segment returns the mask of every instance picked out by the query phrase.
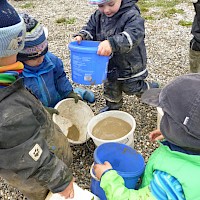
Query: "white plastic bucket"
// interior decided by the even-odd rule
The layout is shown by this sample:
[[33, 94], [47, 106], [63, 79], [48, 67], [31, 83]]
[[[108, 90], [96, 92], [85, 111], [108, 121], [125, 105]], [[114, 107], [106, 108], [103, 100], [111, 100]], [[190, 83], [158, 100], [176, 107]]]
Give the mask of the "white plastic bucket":
[[85, 142], [90, 138], [87, 134], [87, 125], [90, 120], [94, 115], [93, 111], [91, 109], [87, 104], [82, 101], [79, 100], [78, 103], [75, 103], [74, 99], [65, 99], [57, 103], [55, 107], [59, 112], [59, 115], [53, 114], [53, 120], [61, 129], [63, 133], [67, 136], [68, 132], [68, 130], [72, 125], [76, 126], [79, 132], [79, 136], [78, 140], [72, 140], [68, 138], [69, 142], [73, 144], [81, 144]]
[[[111, 111], [109, 111], [101, 113], [93, 117], [89, 122], [87, 126], [87, 131], [88, 135], [92, 138], [96, 146], [98, 146], [104, 143], [111, 142], [115, 142], [122, 143], [128, 145], [132, 147], [134, 146], [134, 132], [136, 127], [136, 123], [134, 118], [133, 117], [133, 116], [126, 112], [115, 110]], [[120, 119], [123, 120], [131, 125], [131, 129], [129, 133], [126, 135], [120, 138], [112, 140], [105, 140], [95, 137], [92, 133], [93, 129], [97, 123], [106, 118], [108, 118], [109, 117], [115, 117]]]
[[161, 130], [160, 129], [160, 122], [163, 115], [164, 114], [162, 108], [158, 107], [157, 108], [157, 129]]

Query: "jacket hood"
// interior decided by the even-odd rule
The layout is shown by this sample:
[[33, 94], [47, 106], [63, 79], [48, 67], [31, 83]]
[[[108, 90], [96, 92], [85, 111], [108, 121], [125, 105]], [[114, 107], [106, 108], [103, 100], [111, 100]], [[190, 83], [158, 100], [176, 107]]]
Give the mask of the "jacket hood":
[[119, 16], [125, 12], [127, 12], [127, 9], [133, 7], [134, 5], [135, 9], [137, 9], [139, 13], [140, 11], [137, 5], [135, 4], [139, 1], [137, 0], [122, 0], [122, 1], [119, 11], [113, 16]]

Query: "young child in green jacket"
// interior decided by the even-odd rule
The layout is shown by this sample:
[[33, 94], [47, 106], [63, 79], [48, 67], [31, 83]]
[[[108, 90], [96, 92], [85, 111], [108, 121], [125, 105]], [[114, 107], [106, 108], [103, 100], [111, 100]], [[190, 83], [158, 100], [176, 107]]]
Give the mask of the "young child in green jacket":
[[96, 176], [100, 179], [100, 185], [104, 190], [108, 200], [185, 200], [199, 200], [200, 198], [199, 184], [200, 172], [200, 100], [200, 92], [199, 88], [200, 82], [200, 74], [188, 74], [176, 78], [162, 89], [155, 88], [144, 92], [142, 96], [142, 101], [152, 106], [161, 107], [164, 113], [160, 126], [160, 132], [157, 130], [151, 133], [150, 137], [152, 140], [165, 138], [160, 144], [160, 146], [153, 152], [148, 161], [142, 178], [142, 182], [138, 190], [133, 189], [129, 189], [124, 186], [124, 181], [122, 177], [118, 175], [109, 162], [105, 162], [104, 164], [96, 164], [94, 168]]

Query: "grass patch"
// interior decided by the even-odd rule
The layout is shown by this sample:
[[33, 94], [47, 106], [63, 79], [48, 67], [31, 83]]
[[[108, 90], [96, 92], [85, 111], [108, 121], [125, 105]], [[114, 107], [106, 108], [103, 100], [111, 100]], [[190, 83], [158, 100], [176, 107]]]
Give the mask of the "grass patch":
[[192, 22], [191, 21], [187, 21], [181, 20], [178, 22], [178, 26], [179, 25], [183, 26], [188, 27], [192, 26]]
[[35, 7], [33, 3], [25, 3], [27, 4], [23, 4], [21, 7], [22, 9], [33, 8]]
[[179, 4], [184, 2], [184, 0], [140, 0], [138, 3], [138, 5], [140, 8], [145, 7], [147, 8], [156, 7], [171, 8]]
[[[179, 4], [185, 2], [182, 0], [140, 0], [138, 3], [138, 5], [141, 11], [143, 17], [148, 20], [152, 20], [157, 17], [162, 18], [166, 17], [169, 18], [175, 14], [177, 13], [180, 14], [184, 14], [184, 10], [180, 9], [176, 9], [175, 6]], [[154, 17], [150, 16], [148, 16], [148, 11], [149, 13], [150, 9], [154, 9], [154, 12], [151, 13], [151, 16], [153, 13]], [[160, 11], [155, 11], [158, 10]]]
[[62, 17], [64, 18], [60, 18], [56, 20], [56, 23], [61, 24], [61, 23], [68, 24], [74, 24], [76, 22], [76, 18], [66, 18]]
[[144, 19], [147, 20], [155, 20], [155, 17], [151, 16], [144, 16]]
[[175, 14], [177, 13], [180, 14], [184, 14], [184, 11], [182, 9], [178, 9], [172, 8], [170, 9], [168, 9], [163, 12], [162, 16], [165, 17], [170, 17]]

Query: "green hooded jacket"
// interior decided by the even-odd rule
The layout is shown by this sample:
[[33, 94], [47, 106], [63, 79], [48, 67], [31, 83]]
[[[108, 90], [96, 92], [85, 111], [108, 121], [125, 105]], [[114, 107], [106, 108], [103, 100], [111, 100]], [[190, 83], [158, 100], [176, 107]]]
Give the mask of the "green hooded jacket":
[[141, 185], [140, 190], [128, 189], [124, 186], [124, 182], [123, 178], [118, 175], [116, 171], [113, 170], [109, 171], [102, 176], [100, 186], [105, 190], [106, 196], [108, 200], [154, 200], [156, 199], [151, 192], [149, 187], [150, 183], [153, 178], [153, 171], [158, 170], [166, 172], [178, 179], [182, 186], [185, 196], [186, 200], [200, 200], [199, 182], [200, 178], [200, 155], [190, 155], [175, 151], [171, 151], [168, 146], [160, 144], [159, 148], [155, 150], [149, 159], [143, 176]]

